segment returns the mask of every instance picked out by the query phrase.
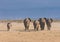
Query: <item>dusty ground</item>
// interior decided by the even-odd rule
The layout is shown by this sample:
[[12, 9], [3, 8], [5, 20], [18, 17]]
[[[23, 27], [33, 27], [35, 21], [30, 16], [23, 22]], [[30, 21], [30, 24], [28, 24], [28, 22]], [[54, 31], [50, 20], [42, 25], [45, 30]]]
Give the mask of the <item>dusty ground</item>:
[[24, 27], [23, 23], [17, 23], [13, 22], [12, 24], [11, 22], [12, 26], [10, 31], [7, 31], [6, 23], [0, 23], [0, 42], [60, 42], [60, 22], [56, 22], [54, 23], [53, 21], [52, 26], [50, 31], [49, 32], [45, 26], [45, 30], [43, 31], [40, 30], [35, 32], [33, 29], [33, 26], [31, 22], [30, 28], [30, 32], [26, 32], [24, 31]]

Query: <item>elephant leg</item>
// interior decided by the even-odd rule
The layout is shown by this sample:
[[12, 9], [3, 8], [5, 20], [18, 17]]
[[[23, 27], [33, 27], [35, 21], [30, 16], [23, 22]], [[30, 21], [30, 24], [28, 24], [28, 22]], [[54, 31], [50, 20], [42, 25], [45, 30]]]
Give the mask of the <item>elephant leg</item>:
[[11, 30], [10, 29], [10, 27], [7, 27], [7, 31]]
[[26, 31], [29, 31], [29, 26], [27, 26], [26, 29]]
[[48, 30], [50, 30], [50, 27], [48, 27]]
[[50, 28], [52, 27], [48, 26], [48, 30], [52, 29]]
[[36, 30], [36, 26], [34, 26], [34, 30]]
[[25, 32], [27, 28], [26, 24], [24, 24], [24, 25], [25, 27]]
[[27, 31], [27, 27], [25, 27], [25, 31]]
[[35, 28], [34, 29], [35, 31]]
[[27, 30], [29, 30], [29, 26], [28, 25]]
[[41, 23], [41, 24], [40, 28], [41, 26], [41, 30], [44, 30], [45, 24], [46, 23]]
[[42, 30], [44, 30], [43, 26], [41, 29]]
[[26, 27], [25, 30], [26, 32]]
[[45, 22], [43, 28], [44, 31], [45, 26]]
[[38, 25], [37, 30], [38, 32], [39, 27]]
[[26, 32], [29, 28], [29, 26], [25, 25], [25, 30]]
[[42, 25], [41, 28], [41, 30], [44, 30], [44, 25]]
[[51, 24], [48, 24], [47, 26], [49, 31], [51, 28]]
[[38, 32], [38, 27], [37, 30]]
[[25, 30], [26, 31], [29, 29], [26, 27]]

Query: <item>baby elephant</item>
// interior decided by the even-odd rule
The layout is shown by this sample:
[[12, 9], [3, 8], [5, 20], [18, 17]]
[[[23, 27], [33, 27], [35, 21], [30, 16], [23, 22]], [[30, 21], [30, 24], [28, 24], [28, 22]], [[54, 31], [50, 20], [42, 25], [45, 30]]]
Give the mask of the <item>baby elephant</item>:
[[24, 21], [25, 31], [30, 29], [29, 28], [29, 27], [31, 20], [30, 18], [28, 18], [24, 19]]
[[7, 23], [7, 31], [9, 31], [11, 26], [12, 26], [11, 23]]
[[36, 20], [33, 22], [34, 27], [35, 28], [33, 29], [38, 31], [40, 25], [38, 20]]

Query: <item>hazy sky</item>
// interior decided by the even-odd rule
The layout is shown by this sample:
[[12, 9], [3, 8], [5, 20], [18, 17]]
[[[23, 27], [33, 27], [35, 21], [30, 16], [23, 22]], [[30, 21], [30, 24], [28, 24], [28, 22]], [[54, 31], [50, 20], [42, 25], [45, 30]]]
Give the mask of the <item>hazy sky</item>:
[[45, 17], [59, 18], [60, 18], [60, 0], [0, 0], [0, 19], [14, 19], [18, 18], [16, 19], [28, 17], [34, 18]]

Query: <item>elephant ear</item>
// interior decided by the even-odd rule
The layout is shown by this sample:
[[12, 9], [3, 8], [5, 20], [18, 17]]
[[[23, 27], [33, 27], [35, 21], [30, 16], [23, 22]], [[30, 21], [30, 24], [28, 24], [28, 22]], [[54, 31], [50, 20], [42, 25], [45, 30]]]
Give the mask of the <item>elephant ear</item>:
[[24, 19], [24, 24], [26, 20], [27, 19]]
[[42, 17], [41, 19], [40, 17], [38, 21], [41, 22]]
[[28, 19], [31, 21], [31, 19], [29, 17]]
[[44, 17], [45, 21], [47, 18]]
[[37, 20], [34, 20], [33, 23], [33, 25], [35, 25], [35, 21]]
[[53, 21], [53, 20], [54, 19], [50, 18], [52, 24]]

